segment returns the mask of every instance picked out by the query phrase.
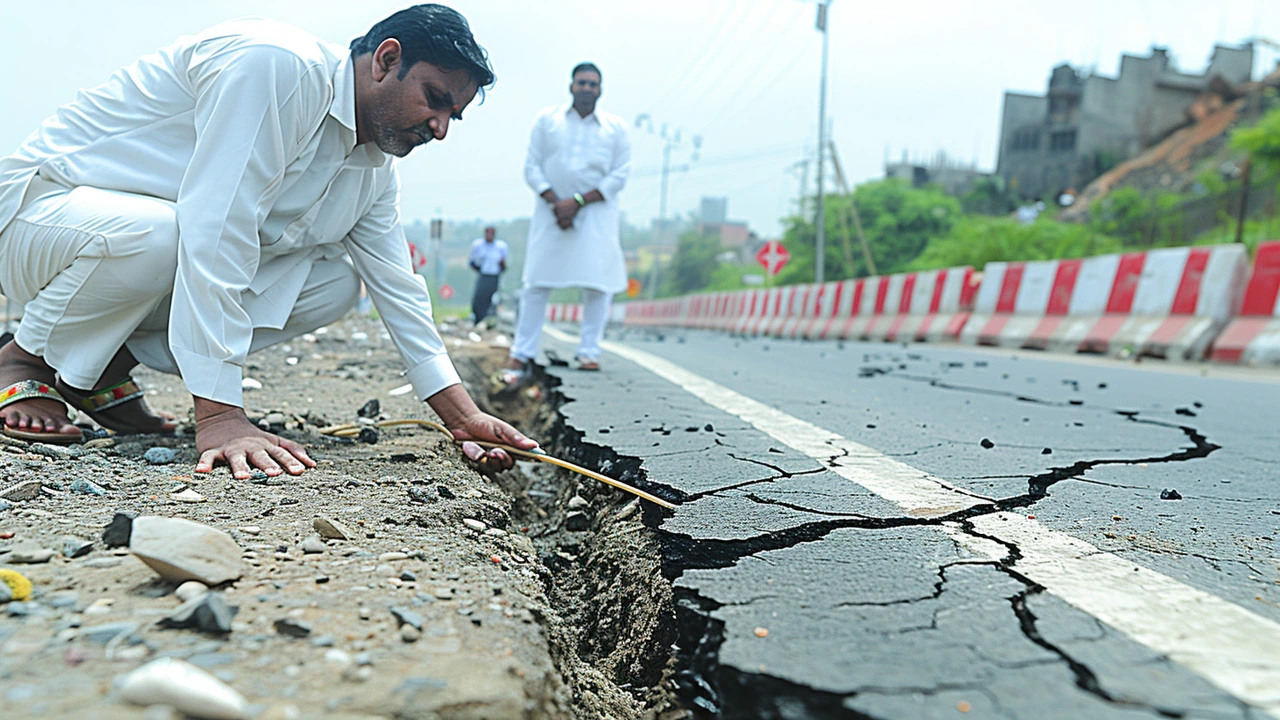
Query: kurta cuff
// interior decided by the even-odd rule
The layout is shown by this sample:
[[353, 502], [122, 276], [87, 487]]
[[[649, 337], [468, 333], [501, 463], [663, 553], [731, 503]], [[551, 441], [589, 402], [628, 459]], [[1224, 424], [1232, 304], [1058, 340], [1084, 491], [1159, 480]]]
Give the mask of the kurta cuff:
[[407, 371], [407, 376], [417, 395], [424, 400], [452, 385], [458, 384], [462, 381], [451, 360], [447, 354], [441, 354], [428, 359]]
[[170, 347], [188, 390], [194, 396], [237, 407], [243, 407], [242, 368], [238, 365], [177, 348]]

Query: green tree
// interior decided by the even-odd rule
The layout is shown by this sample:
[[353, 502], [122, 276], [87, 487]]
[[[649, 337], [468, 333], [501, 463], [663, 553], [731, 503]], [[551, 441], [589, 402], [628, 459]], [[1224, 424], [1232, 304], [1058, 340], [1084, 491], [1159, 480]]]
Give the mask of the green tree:
[[[905, 180], [888, 179], [859, 185], [852, 195], [829, 196], [825, 202], [826, 227], [824, 261], [825, 279], [834, 280], [868, 275], [852, 216], [851, 205], [855, 202], [878, 273], [887, 274], [902, 270], [920, 253], [931, 239], [946, 235], [961, 214], [960, 202], [935, 187], [914, 188]], [[814, 276], [816, 229], [812, 218], [792, 217], [786, 220], [783, 242], [793, 257], [779, 275], [778, 283], [812, 282]], [[851, 246], [852, 264], [846, 262], [843, 244], [846, 237]]]
[[1233, 148], [1247, 152], [1253, 161], [1263, 165], [1272, 171], [1280, 171], [1280, 106], [1264, 115], [1256, 125], [1233, 131], [1230, 142]]
[[718, 264], [716, 257], [722, 250], [718, 236], [693, 232], [686, 232], [679, 236], [676, 252], [671, 261], [664, 267], [660, 293], [662, 297], [680, 295], [701, 290], [708, 286]]
[[1091, 226], [1063, 223], [1044, 216], [1031, 225], [1006, 217], [966, 216], [958, 221], [947, 236], [932, 240], [926, 249], [909, 266], [909, 270], [927, 270], [968, 265], [981, 269], [986, 263], [996, 261], [1026, 261], [1081, 257], [1118, 252], [1123, 248], [1115, 238], [1096, 232]]

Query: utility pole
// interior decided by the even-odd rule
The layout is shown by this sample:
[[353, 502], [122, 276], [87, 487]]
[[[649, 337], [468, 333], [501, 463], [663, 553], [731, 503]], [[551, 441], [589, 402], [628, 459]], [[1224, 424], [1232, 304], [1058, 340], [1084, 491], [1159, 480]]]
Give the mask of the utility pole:
[[823, 35], [820, 86], [818, 151], [817, 184], [815, 281], [818, 285], [824, 282], [825, 224], [824, 205], [824, 162], [826, 143], [826, 98], [829, 42], [828, 17], [831, 0], [820, 0], [818, 7], [816, 25]]
[[[636, 127], [660, 136], [663, 141], [663, 157], [661, 177], [660, 204], [660, 215], [658, 223], [658, 230], [655, 234], [655, 250], [648, 283], [647, 297], [651, 299], [655, 298], [660, 272], [659, 252], [666, 246], [667, 229], [666, 224], [669, 178], [671, 172], [686, 172], [691, 168], [690, 162], [672, 168], [670, 162], [671, 150], [682, 143], [682, 131], [677, 128], [672, 134], [668, 134], [668, 126], [665, 122], [658, 133], [654, 132], [652, 120], [648, 113], [638, 115], [635, 123]], [[702, 141], [701, 135], [693, 135], [691, 141], [693, 148], [690, 160], [695, 161], [699, 160]]]
[[[668, 183], [670, 168], [670, 158], [672, 143], [670, 139], [664, 137], [663, 157], [661, 177], [660, 204], [660, 213], [658, 229], [658, 246], [665, 247], [666, 243], [666, 221], [668, 190]], [[648, 299], [655, 298], [659, 274], [660, 258], [657, 251], [655, 251], [650, 272], [648, 294]]]
[[[833, 166], [839, 184], [843, 193], [849, 196], [850, 210], [861, 246], [868, 273], [871, 277], [877, 275], [876, 265], [864, 232], [856, 202], [854, 190], [847, 184], [834, 142], [832, 140], [829, 147], [831, 153]], [[852, 260], [848, 257], [851, 255], [846, 234], [845, 243], [846, 259], [852, 267]], [[844, 220], [842, 215], [841, 219], [843, 224]]]

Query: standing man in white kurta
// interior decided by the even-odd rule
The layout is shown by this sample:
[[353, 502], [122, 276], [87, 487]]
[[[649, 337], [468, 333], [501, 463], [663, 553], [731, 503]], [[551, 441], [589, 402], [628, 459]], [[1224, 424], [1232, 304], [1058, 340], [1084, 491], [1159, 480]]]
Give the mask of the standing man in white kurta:
[[[129, 373], [138, 362], [181, 375], [195, 405], [198, 473], [225, 461], [238, 479], [250, 477], [254, 467], [271, 475], [298, 474], [315, 464], [299, 444], [256, 428], [242, 410], [242, 367], [249, 353], [332, 322], [350, 310], [363, 280], [408, 368], [408, 379], [458, 439], [503, 442], [523, 448], [534, 444], [507, 424], [478, 410], [462, 386], [434, 324], [426, 284], [412, 269], [398, 207], [399, 183], [393, 160], [432, 140], [442, 140], [476, 95], [493, 82], [492, 69], [461, 14], [440, 5], [418, 5], [393, 14], [347, 46], [331, 45], [287, 25], [255, 18], [224, 23], [145, 56], [58, 110], [14, 154], [0, 160], [0, 291], [26, 309], [14, 341], [0, 348], [0, 414], [5, 434], [50, 442], [79, 440], [81, 430], [69, 422], [64, 400], [85, 411], [101, 424], [122, 433], [172, 431], [173, 423], [149, 411]], [[510, 457], [466, 443], [467, 457], [509, 465]]]
[[609, 315], [612, 294], [626, 290], [627, 279], [619, 235], [618, 195], [628, 179], [631, 154], [627, 126], [619, 117], [597, 110], [596, 104], [601, 93], [601, 72], [593, 63], [583, 63], [573, 68], [570, 89], [573, 103], [543, 109], [535, 120], [525, 166], [526, 181], [538, 197], [529, 231], [516, 336], [510, 355], [512, 369], [523, 369], [538, 354], [549, 292], [556, 288], [581, 288], [583, 311], [577, 354], [580, 370], [599, 370], [600, 344]]

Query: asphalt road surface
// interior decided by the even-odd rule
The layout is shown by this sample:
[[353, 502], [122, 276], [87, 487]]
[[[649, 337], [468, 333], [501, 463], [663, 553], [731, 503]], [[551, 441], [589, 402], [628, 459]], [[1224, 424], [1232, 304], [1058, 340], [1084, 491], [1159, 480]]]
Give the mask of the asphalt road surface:
[[[677, 588], [684, 689], [690, 701], [724, 717], [1280, 718], [1280, 384], [1275, 373], [1168, 372], [1168, 366], [1069, 361], [1052, 356], [928, 346], [745, 339], [694, 331], [612, 331], [600, 374], [558, 369], [566, 419], [590, 442], [642, 459], [647, 482], [682, 506], [659, 520], [668, 568]], [[565, 333], [551, 330], [548, 346], [571, 356]]]

